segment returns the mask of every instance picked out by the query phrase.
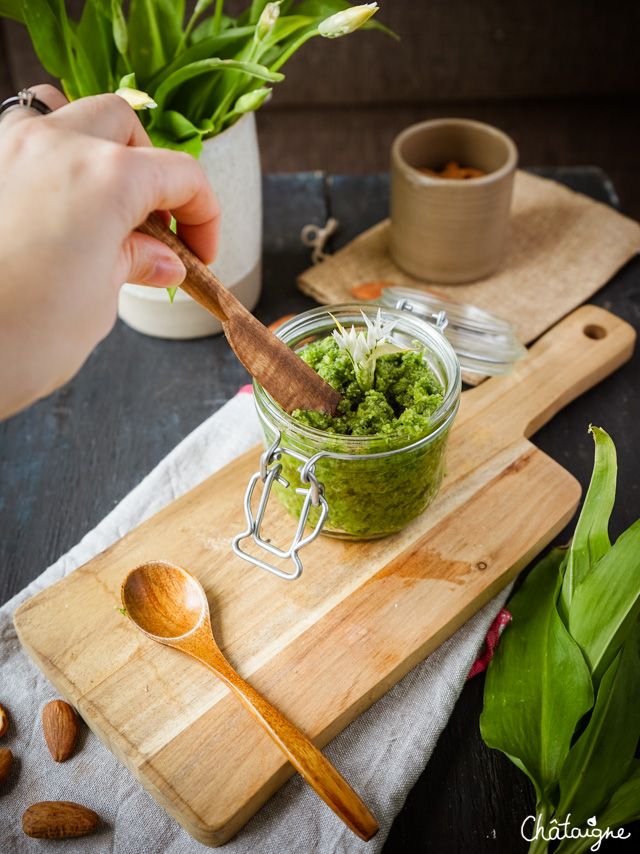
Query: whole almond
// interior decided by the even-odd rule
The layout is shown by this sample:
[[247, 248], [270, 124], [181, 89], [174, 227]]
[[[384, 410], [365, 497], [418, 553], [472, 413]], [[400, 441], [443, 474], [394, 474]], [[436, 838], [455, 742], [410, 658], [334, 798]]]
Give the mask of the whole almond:
[[0, 788], [7, 779], [13, 766], [13, 756], [10, 749], [2, 749], [0, 752]]
[[76, 837], [85, 835], [96, 829], [100, 823], [100, 817], [93, 811], [76, 803], [63, 801], [39, 802], [29, 807], [23, 815], [22, 820], [23, 832], [30, 837], [44, 839], [59, 839]]
[[8, 719], [6, 711], [4, 707], [0, 703], [0, 738], [4, 735], [7, 730], [8, 726]]
[[57, 762], [64, 762], [71, 754], [77, 741], [79, 729], [78, 718], [73, 708], [68, 703], [59, 700], [49, 702], [43, 709], [43, 727], [45, 740], [53, 758]]

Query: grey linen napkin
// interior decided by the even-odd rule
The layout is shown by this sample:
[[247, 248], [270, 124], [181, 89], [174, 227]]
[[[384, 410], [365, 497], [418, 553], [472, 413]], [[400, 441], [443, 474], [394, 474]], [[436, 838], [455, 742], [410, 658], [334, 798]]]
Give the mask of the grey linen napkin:
[[[56, 851], [89, 854], [190, 854], [208, 849], [191, 838], [155, 801], [84, 725], [74, 755], [62, 765], [54, 763], [43, 740], [41, 718], [43, 705], [58, 696], [49, 682], [22, 650], [13, 627], [12, 614], [23, 601], [79, 567], [171, 501], [261, 440], [251, 394], [239, 394], [188, 436], [82, 541], [0, 609], [0, 700], [9, 712], [10, 726], [0, 745], [11, 749], [16, 761], [10, 777], [0, 791], [0, 852], [42, 852], [43, 842], [26, 837], [21, 830], [21, 817], [28, 805], [44, 800], [72, 800], [95, 810], [102, 817], [102, 825], [92, 836], [55, 842]], [[326, 807], [298, 774], [294, 776], [224, 848], [231, 854], [298, 852], [379, 852], [393, 821], [428, 760], [459, 695], [490, 624], [506, 599], [506, 589], [327, 746], [324, 751], [361, 795], [379, 821], [380, 832], [369, 845], [358, 840]]]

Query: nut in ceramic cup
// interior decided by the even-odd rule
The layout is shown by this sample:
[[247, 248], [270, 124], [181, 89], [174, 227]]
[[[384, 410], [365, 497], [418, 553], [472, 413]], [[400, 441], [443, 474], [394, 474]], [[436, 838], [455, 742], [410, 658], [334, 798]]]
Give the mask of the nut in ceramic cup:
[[[518, 156], [517, 148], [511, 139], [501, 131], [489, 125], [465, 119], [436, 119], [411, 126], [397, 136], [392, 145], [390, 250], [396, 263], [405, 271], [418, 279], [446, 283], [470, 282], [490, 275], [500, 264], [504, 256], [514, 177]], [[457, 161], [461, 166], [479, 169], [486, 173], [483, 177], [462, 180], [433, 177], [420, 172], [420, 167], [440, 171], [449, 161]]]

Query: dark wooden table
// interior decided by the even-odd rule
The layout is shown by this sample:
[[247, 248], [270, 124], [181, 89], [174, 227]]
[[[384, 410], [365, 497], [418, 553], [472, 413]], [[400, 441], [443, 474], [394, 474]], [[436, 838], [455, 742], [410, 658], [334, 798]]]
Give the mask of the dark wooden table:
[[[63, 388], [0, 426], [0, 603], [7, 600], [75, 544], [187, 434], [233, 395], [249, 378], [221, 337], [181, 343], [144, 337], [120, 323], [96, 349], [79, 374]], [[524, 777], [498, 752], [487, 749], [479, 738], [478, 719], [482, 704], [483, 676], [467, 684], [429, 763], [394, 824], [384, 854], [434, 851], [443, 854], [527, 851], [519, 833], [522, 820], [534, 810], [533, 790]], [[264, 180], [265, 239], [264, 293], [255, 313], [265, 322], [315, 305], [295, 288], [295, 276], [309, 265], [309, 250], [300, 243], [299, 230], [308, 223], [323, 225], [331, 214], [342, 223], [331, 248], [335, 249], [386, 215], [388, 206], [388, 177], [383, 175], [327, 177], [320, 173], [266, 176]], [[619, 460], [619, 497], [612, 519], [613, 538], [640, 516], [640, 356], [564, 410], [534, 438], [536, 443], [588, 486], [594, 447], [586, 428], [592, 422], [608, 430], [616, 442]], [[640, 260], [634, 258], [592, 301], [622, 316], [640, 330]], [[601, 171], [594, 168], [535, 170], [608, 204], [617, 205], [616, 193]], [[624, 842], [604, 843], [600, 851], [620, 852]], [[626, 849], [640, 833], [637, 827]], [[569, 530], [557, 539], [567, 541]]]

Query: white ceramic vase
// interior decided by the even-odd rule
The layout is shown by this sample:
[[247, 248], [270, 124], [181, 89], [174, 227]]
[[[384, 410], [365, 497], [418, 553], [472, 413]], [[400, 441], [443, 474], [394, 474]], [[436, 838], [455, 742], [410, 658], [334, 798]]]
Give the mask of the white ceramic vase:
[[[260, 161], [254, 112], [250, 112], [221, 134], [204, 141], [200, 162], [218, 198], [222, 214], [219, 253], [211, 268], [225, 286], [250, 310], [257, 304], [261, 289], [262, 231], [262, 194]], [[165, 290], [126, 283], [121, 290], [119, 300], [119, 315], [124, 322], [138, 331], [152, 336], [173, 339], [199, 338], [219, 333], [222, 328], [219, 321], [180, 289], [176, 293], [172, 305]]]

